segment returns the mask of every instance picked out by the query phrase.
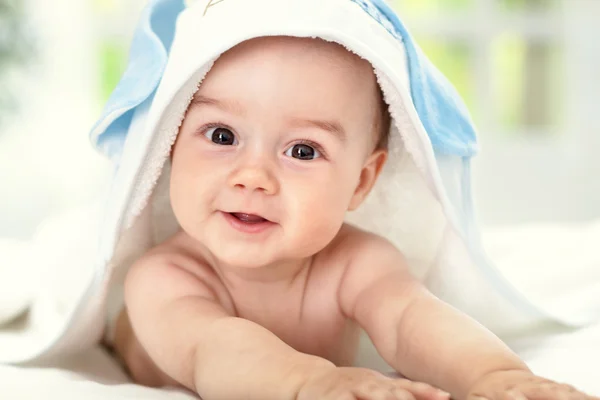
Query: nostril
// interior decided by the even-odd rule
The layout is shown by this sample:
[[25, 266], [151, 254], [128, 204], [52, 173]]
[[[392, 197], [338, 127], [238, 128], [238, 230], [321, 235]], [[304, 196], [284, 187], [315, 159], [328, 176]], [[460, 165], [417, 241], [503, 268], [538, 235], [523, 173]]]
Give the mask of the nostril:
[[273, 193], [277, 191], [277, 183], [275, 178], [270, 174], [268, 172], [261, 169], [252, 169], [246, 168], [246, 169], [238, 171], [231, 176], [229, 182], [228, 182], [231, 188], [241, 190], [256, 191], [269, 194]]

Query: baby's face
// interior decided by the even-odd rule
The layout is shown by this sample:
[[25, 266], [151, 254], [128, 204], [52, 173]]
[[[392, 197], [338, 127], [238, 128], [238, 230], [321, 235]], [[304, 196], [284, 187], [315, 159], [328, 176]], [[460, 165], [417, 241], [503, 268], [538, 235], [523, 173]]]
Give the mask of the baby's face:
[[386, 157], [385, 151], [374, 151], [377, 133], [373, 128], [379, 112], [379, 100], [375, 77], [369, 64], [337, 45], [313, 39], [275, 37], [255, 39], [239, 45], [219, 58], [197, 92], [187, 113], [174, 148], [171, 182], [171, 200], [175, 214], [182, 228], [197, 240], [221, 262], [234, 266], [256, 267], [310, 256], [322, 250], [335, 236], [343, 223], [345, 212], [358, 206], [371, 188]]

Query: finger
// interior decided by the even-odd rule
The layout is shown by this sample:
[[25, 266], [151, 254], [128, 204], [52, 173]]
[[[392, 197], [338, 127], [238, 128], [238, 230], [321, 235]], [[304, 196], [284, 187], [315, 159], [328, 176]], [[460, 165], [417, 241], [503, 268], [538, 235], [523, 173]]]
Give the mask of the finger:
[[360, 400], [415, 400], [414, 396], [410, 392], [404, 391], [397, 393], [393, 392], [397, 389], [391, 385], [380, 382], [370, 382], [357, 388], [354, 392], [356, 396], [358, 396]]
[[529, 400], [598, 400], [598, 398], [586, 395], [586, 394], [569, 385], [561, 384], [557, 384], [553, 382], [546, 382], [533, 386], [534, 385], [522, 387], [519, 391]]
[[505, 391], [489, 390], [488, 390], [484, 392], [479, 391], [472, 393], [468, 395], [467, 400], [509, 400], [505, 398], [506, 393]]
[[395, 386], [410, 392], [418, 400], [446, 400], [450, 398], [450, 394], [442, 390], [436, 388], [426, 383], [420, 382], [416, 382], [405, 379], [398, 379], [394, 381]]
[[350, 392], [346, 392], [333, 397], [331, 397], [331, 399], [336, 400], [363, 400], [359, 398], [358, 398], [351, 393]]
[[392, 390], [393, 395], [396, 396], [393, 398], [400, 400], [416, 400], [416, 396], [412, 393], [411, 392], [404, 389], [398, 387], [394, 387]]
[[506, 394], [506, 400], [528, 400], [528, 397], [526, 396], [521, 392], [517, 390], [509, 390]]
[[340, 392], [336, 393], [329, 393], [328, 395], [319, 397], [319, 399], [328, 400], [362, 400], [350, 392]]
[[[573, 387], [565, 385], [557, 384], [553, 382], [544, 382], [540, 383], [528, 385], [519, 388], [519, 390], [513, 389], [510, 394], [517, 392], [520, 393], [525, 399], [530, 400], [583, 400], [585, 397]], [[509, 400], [513, 400], [513, 398], [509, 398]], [[518, 398], [514, 400], [522, 400]]]

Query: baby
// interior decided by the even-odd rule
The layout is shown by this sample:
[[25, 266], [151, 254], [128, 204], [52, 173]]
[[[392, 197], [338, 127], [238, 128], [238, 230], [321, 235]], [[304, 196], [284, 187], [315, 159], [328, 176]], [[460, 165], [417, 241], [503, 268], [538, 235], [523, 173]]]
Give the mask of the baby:
[[[373, 187], [385, 163], [390, 119], [371, 65], [337, 44], [314, 39], [274, 37], [248, 40], [220, 56], [191, 102], [172, 152], [170, 199], [182, 231], [147, 253], [130, 268], [125, 284], [125, 308], [118, 319], [114, 347], [136, 381], [151, 386], [181, 384], [206, 400], [425, 399], [586, 399], [591, 398], [568, 386], [537, 377], [502, 342], [477, 323], [431, 295], [410, 273], [402, 254], [385, 239], [344, 223], [345, 212], [358, 208]], [[381, 356], [404, 378], [353, 367], [361, 329], [365, 329]]]

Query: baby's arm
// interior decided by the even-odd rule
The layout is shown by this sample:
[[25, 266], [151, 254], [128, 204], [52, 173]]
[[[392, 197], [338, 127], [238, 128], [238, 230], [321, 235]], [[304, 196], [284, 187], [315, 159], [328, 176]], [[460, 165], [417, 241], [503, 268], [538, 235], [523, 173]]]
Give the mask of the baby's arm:
[[136, 263], [128, 274], [125, 287], [126, 303], [135, 335], [154, 362], [169, 376], [206, 399], [231, 399], [238, 398], [264, 400], [271, 399], [294, 399], [309, 374], [334, 367], [329, 361], [295, 351], [267, 330], [256, 324], [230, 315], [219, 303], [216, 293], [190, 267], [186, 269], [172, 264], [165, 255], [150, 255]]
[[464, 399], [480, 379], [493, 371], [519, 371], [528, 372], [527, 366], [498, 339], [475, 321], [434, 297], [417, 281], [412, 277], [400, 252], [388, 242], [374, 236], [366, 236], [362, 242], [351, 245], [356, 255], [348, 268], [341, 284], [339, 295], [341, 307], [348, 316], [355, 319], [367, 332], [384, 359], [399, 372], [412, 379], [427, 382], [450, 392], [455, 398]]

